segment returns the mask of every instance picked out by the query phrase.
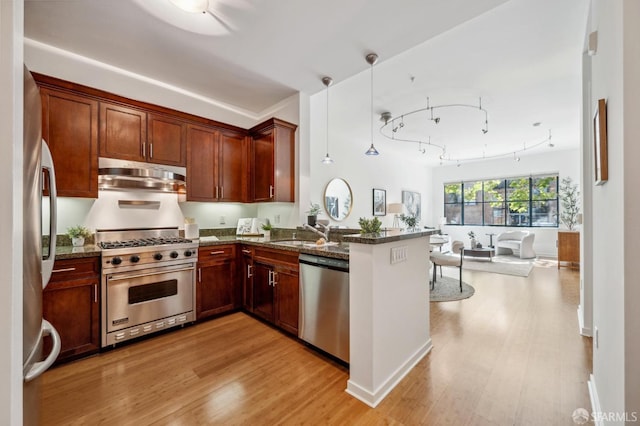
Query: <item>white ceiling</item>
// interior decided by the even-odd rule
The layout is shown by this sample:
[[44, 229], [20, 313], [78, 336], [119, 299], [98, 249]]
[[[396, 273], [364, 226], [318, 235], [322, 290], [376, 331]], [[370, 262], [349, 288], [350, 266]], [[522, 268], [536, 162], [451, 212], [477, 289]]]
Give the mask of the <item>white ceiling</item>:
[[[25, 0], [25, 37], [148, 77], [257, 114], [300, 91], [313, 94], [323, 89], [321, 77], [328, 74], [338, 83], [368, 69], [364, 55], [375, 51], [381, 58], [375, 69], [375, 114], [388, 110], [395, 116], [425, 105], [428, 95], [432, 105], [451, 103], [476, 103], [480, 95], [489, 114], [489, 133], [483, 136], [480, 131], [484, 117], [476, 127], [474, 112], [442, 111], [442, 120], [438, 127], [420, 128], [420, 138], [430, 135], [435, 143], [444, 144], [451, 155], [472, 156], [483, 150], [488, 155], [544, 139], [551, 128], [557, 148], [577, 147], [580, 130], [581, 56], [588, 5], [588, 0], [408, 0], [393, 2], [378, 0], [210, 0], [210, 14], [191, 14], [178, 10], [167, 0]], [[532, 122], [541, 122], [541, 127], [533, 128]]]

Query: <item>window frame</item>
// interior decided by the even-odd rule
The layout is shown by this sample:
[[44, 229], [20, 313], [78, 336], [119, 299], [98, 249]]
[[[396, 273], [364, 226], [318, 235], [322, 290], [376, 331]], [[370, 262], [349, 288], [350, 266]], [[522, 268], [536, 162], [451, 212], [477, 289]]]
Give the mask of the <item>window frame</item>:
[[[499, 178], [484, 178], [445, 182], [443, 186], [443, 199], [444, 203], [443, 210], [444, 216], [447, 220], [446, 224], [450, 226], [484, 226], [503, 227], [526, 228], [559, 228], [559, 212], [560, 206], [559, 189], [560, 173], [548, 173], [546, 174], [540, 174], [524, 176], [518, 176]], [[478, 182], [482, 183], [480, 190], [482, 194], [481, 201], [475, 201], [474, 205], [482, 205], [481, 224], [475, 223], [469, 225], [465, 219], [465, 206], [467, 202], [465, 199], [465, 183], [472, 184]], [[523, 179], [528, 179], [528, 199], [518, 199], [511, 202], [516, 202], [526, 204], [527, 208], [526, 212], [519, 213], [511, 211], [509, 207], [509, 191], [507, 186], [510, 181], [517, 181]], [[555, 203], [556, 208], [555, 223], [551, 225], [547, 224], [536, 225], [534, 222], [534, 205], [538, 205], [549, 202]], [[555, 197], [551, 198], [544, 197], [540, 198], [539, 194], [534, 196], [534, 181], [542, 178], [551, 178], [555, 179], [554, 189]], [[486, 211], [485, 208], [487, 204], [495, 203], [497, 202], [502, 203], [503, 224], [487, 223]], [[502, 182], [496, 186], [502, 186], [502, 201], [491, 200], [486, 199], [485, 183], [493, 181], [497, 181]], [[452, 206], [458, 206], [460, 209], [460, 223], [449, 223], [449, 219], [447, 216], [447, 208]], [[456, 202], [448, 202], [447, 195], [447, 186], [459, 185], [461, 195]], [[526, 216], [525, 224], [509, 224], [509, 219], [512, 214]]]

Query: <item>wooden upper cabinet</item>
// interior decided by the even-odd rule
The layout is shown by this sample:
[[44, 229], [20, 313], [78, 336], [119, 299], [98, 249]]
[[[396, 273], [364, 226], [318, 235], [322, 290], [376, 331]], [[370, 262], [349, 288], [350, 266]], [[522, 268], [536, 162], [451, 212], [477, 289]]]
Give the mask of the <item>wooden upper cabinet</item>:
[[253, 179], [253, 201], [259, 202], [264, 201], [273, 201], [275, 188], [275, 170], [274, 155], [275, 151], [274, 142], [274, 131], [268, 131], [253, 137], [252, 163]]
[[248, 168], [247, 141], [245, 136], [240, 134], [227, 132], [222, 132], [220, 136], [218, 147], [218, 186], [220, 187], [218, 201], [237, 202], [246, 201], [247, 197], [248, 181]]
[[252, 176], [251, 195], [253, 201], [295, 202], [295, 135], [296, 125], [277, 119], [273, 118], [256, 126], [249, 131], [252, 136], [251, 163]]
[[211, 128], [189, 125], [187, 129], [187, 201], [215, 201], [217, 197], [216, 180], [215, 174], [216, 166], [216, 147], [219, 136], [219, 132]]
[[119, 105], [104, 102], [100, 102], [100, 131], [99, 136], [100, 156], [105, 157], [145, 162], [147, 157], [147, 124], [146, 126], [147, 115], [144, 111]]
[[149, 113], [147, 116], [148, 124], [147, 138], [148, 137], [147, 161], [153, 163], [186, 167], [186, 142], [187, 126], [186, 122], [166, 116]]
[[187, 201], [214, 201], [241, 202], [246, 200], [247, 188], [247, 142], [244, 135], [232, 132], [222, 131], [208, 127], [187, 125]]
[[69, 197], [75, 197], [98, 198], [98, 102], [90, 98], [61, 91], [40, 87], [43, 112], [42, 134], [51, 151], [55, 167], [58, 196]]

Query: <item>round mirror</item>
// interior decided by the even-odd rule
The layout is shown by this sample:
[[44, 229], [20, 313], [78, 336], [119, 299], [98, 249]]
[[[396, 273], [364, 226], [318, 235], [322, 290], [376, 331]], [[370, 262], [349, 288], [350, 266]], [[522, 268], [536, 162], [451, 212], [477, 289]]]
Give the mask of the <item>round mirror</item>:
[[324, 192], [324, 206], [327, 213], [331, 218], [337, 221], [344, 220], [351, 212], [353, 202], [351, 189], [347, 182], [340, 178], [333, 178], [327, 185]]

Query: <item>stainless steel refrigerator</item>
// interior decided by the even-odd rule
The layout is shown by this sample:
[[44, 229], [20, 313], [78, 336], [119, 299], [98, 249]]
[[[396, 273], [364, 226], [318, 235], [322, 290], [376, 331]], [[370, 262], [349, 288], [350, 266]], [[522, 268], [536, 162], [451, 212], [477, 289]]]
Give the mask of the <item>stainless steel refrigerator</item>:
[[[39, 421], [40, 393], [39, 376], [51, 366], [60, 352], [60, 338], [55, 328], [42, 316], [42, 292], [50, 279], [55, 257], [56, 231], [56, 202], [55, 175], [51, 154], [41, 135], [42, 109], [39, 90], [30, 72], [24, 66], [24, 116], [23, 217], [23, 368], [24, 381], [23, 390], [23, 425], [37, 425]], [[43, 251], [42, 240], [42, 211], [44, 175], [48, 175], [49, 225], [49, 247]], [[52, 351], [45, 357], [42, 353], [44, 336], [52, 336]]]

